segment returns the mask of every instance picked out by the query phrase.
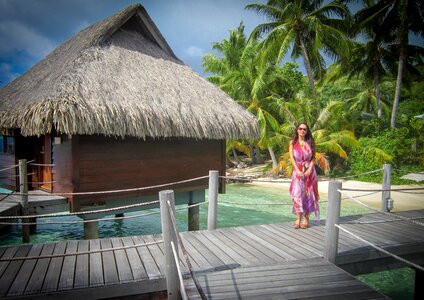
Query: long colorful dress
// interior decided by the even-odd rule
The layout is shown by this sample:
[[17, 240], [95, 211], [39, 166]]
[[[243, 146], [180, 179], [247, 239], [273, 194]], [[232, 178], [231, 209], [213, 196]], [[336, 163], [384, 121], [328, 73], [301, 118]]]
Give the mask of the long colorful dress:
[[[298, 177], [296, 170], [294, 168], [292, 175], [292, 179], [289, 191], [293, 202], [293, 213], [296, 214], [301, 213], [307, 216], [314, 212], [318, 222], [319, 222], [319, 208], [318, 201], [319, 199], [317, 173], [314, 167], [310, 175], [302, 178]], [[306, 141], [301, 146], [298, 140], [294, 146], [293, 144], [293, 157], [299, 169], [306, 171], [311, 161], [312, 155], [311, 149], [308, 143]]]

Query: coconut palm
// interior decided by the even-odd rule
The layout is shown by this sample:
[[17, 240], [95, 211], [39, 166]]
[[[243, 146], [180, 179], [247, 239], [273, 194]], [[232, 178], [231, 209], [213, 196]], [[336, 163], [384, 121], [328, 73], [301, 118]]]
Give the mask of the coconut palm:
[[[390, 43], [396, 41], [398, 52], [398, 67], [396, 85], [396, 89], [393, 104], [391, 119], [391, 128], [396, 127], [396, 118], [400, 96], [403, 74], [408, 56], [409, 33], [411, 32], [422, 37], [424, 36], [424, 2], [417, 0], [380, 0], [374, 4], [361, 10], [356, 14], [356, 18], [362, 26], [367, 26], [368, 24], [373, 23], [377, 20], [379, 24], [379, 28], [376, 33], [377, 40], [385, 41]], [[368, 0], [363, 2], [368, 2]]]
[[247, 5], [246, 9], [252, 10], [267, 17], [271, 22], [258, 25], [252, 32], [251, 37], [257, 38], [265, 34], [266, 36], [263, 43], [264, 47], [268, 48], [271, 53], [275, 53], [275, 60], [278, 64], [292, 47], [292, 57], [295, 58], [302, 56], [303, 58], [310, 86], [314, 97], [316, 96], [316, 90], [314, 82], [314, 77], [320, 78], [325, 68], [325, 64], [321, 51], [332, 57], [336, 58], [343, 54], [347, 54], [349, 51], [348, 41], [345, 34], [347, 27], [347, 21], [350, 15], [348, 8], [339, 1], [333, 1], [323, 6], [323, 1], [310, 0], [308, 1], [302, 0], [269, 0], [266, 4], [256, 3]]
[[[309, 108], [318, 100], [313, 99], [301, 98], [292, 103], [286, 103], [283, 108], [286, 118], [286, 122], [281, 126], [281, 131], [287, 137], [291, 137], [291, 133], [295, 130], [296, 124], [302, 122], [306, 122], [310, 126], [316, 145], [316, 156], [315, 161], [317, 166], [327, 174], [330, 169], [329, 154], [333, 154], [340, 158], [347, 159], [347, 150], [358, 146], [359, 143], [355, 136], [353, 131], [348, 129], [349, 124], [345, 122], [344, 113], [344, 103], [340, 101], [331, 101], [320, 111]], [[287, 152], [281, 156], [278, 166], [280, 170], [284, 170], [287, 174], [291, 174], [292, 168], [290, 161], [290, 154]]]

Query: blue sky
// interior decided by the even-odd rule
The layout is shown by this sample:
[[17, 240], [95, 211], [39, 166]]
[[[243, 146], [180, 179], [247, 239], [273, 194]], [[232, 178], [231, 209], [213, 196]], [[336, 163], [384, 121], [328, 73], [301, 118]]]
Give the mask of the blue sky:
[[[27, 70], [63, 42], [71, 37], [84, 28], [119, 11], [127, 6], [137, 2], [129, 0], [0, 0], [0, 88]], [[202, 74], [201, 57], [206, 53], [212, 51], [211, 46], [212, 42], [218, 42], [228, 37], [228, 30], [237, 28], [241, 21], [246, 25], [245, 31], [248, 35], [256, 25], [263, 22], [263, 18], [253, 12], [243, 9], [248, 3], [266, 2], [259, 0], [255, 1], [249, 0], [140, 0], [139, 3], [143, 5], [177, 56], [196, 71]]]
[[[119, 11], [127, 6], [138, 1], [135, 0], [0, 0], [0, 87], [5, 85], [24, 72], [44, 57], [60, 44], [71, 37], [84, 28]], [[212, 52], [212, 43], [221, 41], [229, 36], [228, 30], [237, 28], [242, 20], [245, 25], [245, 31], [248, 36], [253, 28], [266, 20], [254, 12], [245, 10], [246, 5], [252, 3], [265, 3], [267, 0], [138, 0], [145, 8], [177, 56], [196, 71], [204, 76], [200, 58], [207, 52]], [[305, 73], [302, 60], [298, 59], [299, 69]], [[417, 44], [424, 46], [421, 38]]]

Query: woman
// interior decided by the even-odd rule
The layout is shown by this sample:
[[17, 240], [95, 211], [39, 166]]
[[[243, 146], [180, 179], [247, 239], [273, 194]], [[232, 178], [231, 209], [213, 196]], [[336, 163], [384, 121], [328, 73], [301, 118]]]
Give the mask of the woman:
[[300, 123], [297, 126], [289, 146], [290, 156], [293, 166], [292, 179], [289, 191], [293, 202], [293, 213], [296, 214], [297, 218], [294, 224], [294, 228], [298, 229], [300, 228], [305, 229], [309, 227], [309, 217], [312, 212], [314, 212], [319, 223], [319, 209], [318, 202], [319, 198], [318, 189], [318, 184], [316, 172], [314, 167], [315, 149], [315, 143], [307, 123]]

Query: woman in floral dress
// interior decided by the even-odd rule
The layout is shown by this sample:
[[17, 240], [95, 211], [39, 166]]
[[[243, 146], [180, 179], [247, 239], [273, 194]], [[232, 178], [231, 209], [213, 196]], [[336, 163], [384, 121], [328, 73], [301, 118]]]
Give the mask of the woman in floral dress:
[[297, 126], [289, 146], [290, 155], [293, 166], [292, 179], [289, 191], [293, 202], [293, 213], [296, 214], [297, 218], [293, 226], [297, 229], [300, 228], [305, 229], [309, 227], [309, 217], [312, 212], [314, 212], [319, 223], [319, 210], [318, 199], [319, 201], [317, 174], [314, 167], [315, 149], [315, 143], [307, 123], [300, 123]]

